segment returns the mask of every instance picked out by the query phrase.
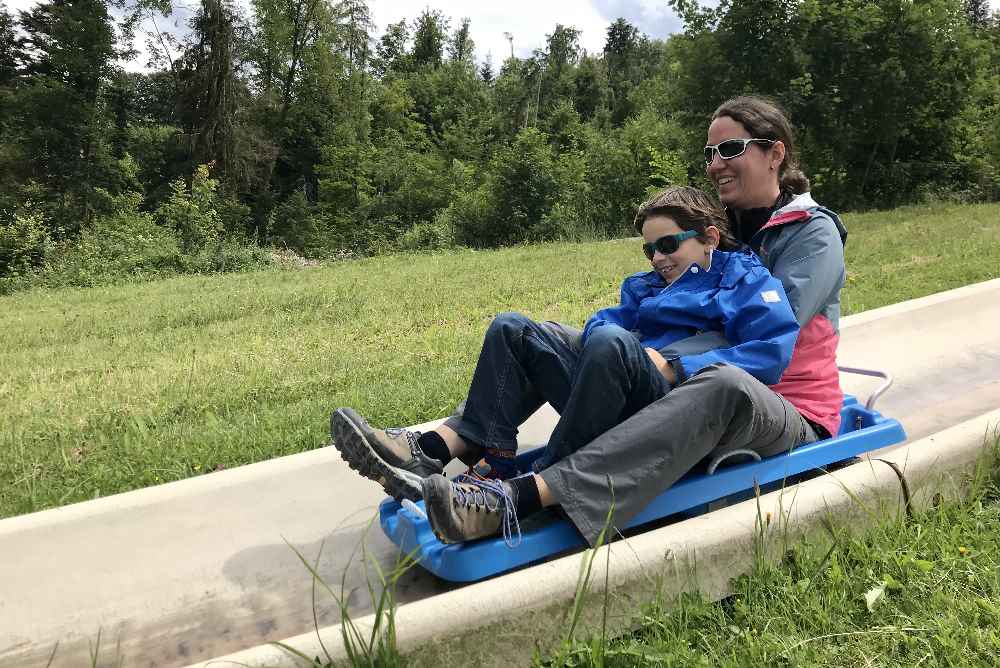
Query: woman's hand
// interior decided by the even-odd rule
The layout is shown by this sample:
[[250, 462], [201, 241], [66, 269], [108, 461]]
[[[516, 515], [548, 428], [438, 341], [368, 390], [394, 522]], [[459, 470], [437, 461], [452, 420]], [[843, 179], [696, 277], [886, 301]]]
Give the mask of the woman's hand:
[[648, 347], [644, 349], [652, 362], [668, 382], [672, 385], [676, 385], [677, 379], [676, 373], [672, 367], [662, 355], [655, 349]]

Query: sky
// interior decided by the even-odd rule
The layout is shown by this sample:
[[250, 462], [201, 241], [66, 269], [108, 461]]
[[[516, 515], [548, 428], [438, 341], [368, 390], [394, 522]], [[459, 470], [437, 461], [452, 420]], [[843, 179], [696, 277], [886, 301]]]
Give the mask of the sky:
[[[535, 49], [544, 47], [546, 35], [551, 33], [557, 24], [573, 27], [581, 31], [579, 43], [589, 53], [602, 52], [608, 26], [619, 17], [623, 17], [651, 37], [662, 38], [681, 29], [681, 23], [663, 0], [506, 0], [500, 3], [463, 0], [368, 0], [375, 27], [374, 37], [380, 37], [387, 25], [404, 19], [410, 22], [428, 7], [439, 9], [451, 20], [451, 27], [456, 28], [464, 16], [470, 19], [470, 32], [476, 47], [476, 61], [483, 62], [489, 54], [497, 68], [510, 53], [511, 45], [503, 34], [509, 32], [512, 36], [514, 54], [519, 57], [529, 56]], [[184, 26], [184, 11], [175, 11], [175, 15], [158, 21], [160, 29]], [[10, 10], [31, 8], [38, 0], [3, 0]], [[197, 6], [197, 0], [174, 0], [175, 8]], [[140, 70], [146, 59], [143, 54], [132, 63]], [[1000, 12], [1000, 0], [990, 0], [991, 8]], [[248, 0], [239, 0], [241, 4], [248, 5]], [[147, 23], [142, 27], [148, 30], [152, 27]], [[716, 4], [712, 0], [702, 4]]]
[[[502, 3], [461, 0], [368, 0], [375, 27], [374, 37], [380, 37], [388, 24], [404, 20], [411, 22], [427, 7], [438, 9], [449, 19], [451, 27], [455, 29], [466, 16], [470, 19], [470, 33], [475, 44], [477, 61], [482, 62], [490, 55], [497, 68], [510, 53], [511, 43], [503, 36], [506, 31], [512, 35], [514, 52], [518, 57], [527, 57], [536, 49], [544, 46], [547, 34], [551, 34], [557, 23], [581, 30], [580, 46], [590, 53], [602, 52], [608, 26], [621, 15], [649, 36], [662, 38], [681, 29], [680, 22], [667, 6], [666, 0], [508, 0]], [[197, 4], [197, 0], [174, 0], [175, 13], [170, 17], [157, 19], [160, 29], [183, 29], [186, 17]], [[10, 10], [28, 9], [36, 4], [38, 0], [3, 0]], [[140, 69], [146, 59], [143, 54], [133, 64]], [[140, 29], [152, 30], [148, 20]], [[141, 49], [144, 39], [138, 39], [136, 46]], [[240, 4], [249, 6], [248, 0], [239, 0]]]

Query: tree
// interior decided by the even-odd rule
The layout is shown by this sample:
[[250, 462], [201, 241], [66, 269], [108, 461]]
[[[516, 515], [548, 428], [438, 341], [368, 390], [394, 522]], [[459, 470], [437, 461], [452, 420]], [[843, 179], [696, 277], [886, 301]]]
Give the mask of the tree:
[[600, 113], [606, 109], [609, 95], [609, 88], [603, 65], [599, 59], [587, 56], [581, 59], [575, 75], [574, 107], [584, 121], [590, 121], [598, 118]]
[[350, 76], [358, 75], [363, 83], [368, 64], [370, 52], [371, 34], [373, 25], [370, 11], [365, 0], [340, 0], [334, 8], [334, 13], [336, 25], [336, 49], [347, 58], [348, 67]]
[[300, 78], [303, 62], [309, 49], [314, 47], [324, 31], [329, 29], [330, 9], [326, 0], [253, 0], [257, 23], [251, 43], [251, 53], [255, 61], [258, 86], [266, 100], [276, 98], [279, 106], [278, 125], [284, 125], [292, 102], [293, 93]]
[[414, 44], [411, 56], [415, 68], [424, 67], [437, 68], [442, 64], [444, 55], [444, 47], [447, 39], [449, 22], [440, 10], [425, 9], [414, 22], [413, 26]]
[[51, 82], [57, 82], [78, 95], [83, 102], [90, 104], [96, 103], [102, 82], [112, 73], [114, 60], [117, 56], [114, 29], [105, 3], [101, 0], [54, 0], [36, 6], [29, 12], [21, 12], [21, 26], [26, 34], [24, 42], [26, 50], [35, 55], [26, 65], [26, 75], [36, 77], [44, 77]]
[[12, 88], [15, 84], [18, 76], [18, 68], [25, 57], [22, 39], [18, 36], [14, 20], [3, 2], [0, 2], [0, 90]]
[[474, 68], [474, 50], [475, 46], [470, 34], [470, 18], [463, 18], [458, 29], [454, 33], [451, 38], [448, 45], [448, 53], [450, 61], [458, 63], [463, 63]]
[[34, 180], [44, 185], [48, 201], [45, 206], [50, 224], [71, 233], [92, 217], [95, 187], [108, 185], [115, 167], [113, 158], [107, 152], [107, 130], [102, 112], [102, 94], [113, 72], [117, 54], [114, 29], [106, 6], [102, 0], [52, 0], [20, 14], [21, 27], [24, 32], [24, 85], [20, 87], [13, 104], [19, 130], [14, 141], [22, 146], [19, 181]]
[[964, 11], [971, 25], [976, 28], [984, 28], [990, 25], [991, 19], [991, 13], [990, 2], [987, 0], [964, 0]]
[[377, 76], [384, 77], [390, 72], [403, 73], [408, 71], [410, 67], [409, 58], [407, 47], [409, 40], [409, 30], [404, 20], [388, 26], [385, 33], [376, 44], [376, 56], [374, 66]]
[[623, 18], [619, 18], [609, 26], [604, 51], [604, 60], [611, 97], [612, 118], [616, 124], [620, 124], [633, 112], [629, 102], [629, 94], [636, 83], [638, 69], [636, 61], [640, 32]]
[[567, 66], [577, 64], [579, 56], [579, 41], [580, 31], [574, 28], [557, 24], [553, 32], [546, 36], [547, 49], [546, 53], [547, 65], [555, 77], [560, 78]]
[[491, 85], [495, 81], [495, 76], [492, 59], [492, 56], [489, 52], [479, 70], [479, 76], [487, 85]]
[[234, 60], [235, 19], [232, 8], [220, 0], [202, 0], [201, 8], [191, 21], [193, 41], [184, 55], [181, 67], [182, 92], [181, 100], [186, 128], [189, 134], [193, 159], [196, 164], [213, 164], [222, 173], [234, 178], [237, 169], [237, 143], [235, 119], [240, 84], [238, 80]]

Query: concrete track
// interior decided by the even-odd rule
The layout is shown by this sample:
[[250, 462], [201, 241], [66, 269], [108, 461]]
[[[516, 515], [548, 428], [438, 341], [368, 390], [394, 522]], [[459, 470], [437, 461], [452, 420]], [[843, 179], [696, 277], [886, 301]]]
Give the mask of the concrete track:
[[[310, 576], [286, 541], [312, 562], [319, 555], [318, 571], [337, 592], [342, 581], [348, 607], [355, 616], [371, 610], [364, 569], [355, 551], [381, 497], [379, 488], [350, 472], [331, 447], [241, 468], [89, 502], [0, 521], [0, 666], [45, 666], [55, 650], [54, 666], [90, 665], [90, 654], [100, 632], [99, 665], [152, 666], [183, 665], [308, 631], [314, 624]], [[914, 440], [1000, 406], [1000, 279], [843, 319], [840, 363], [892, 371], [897, 383], [877, 405], [883, 413], [901, 419]], [[427, 597], [451, 587], [413, 568], [398, 589], [403, 602]], [[555, 416], [543, 408], [522, 431], [522, 444], [542, 443]], [[367, 535], [368, 558], [390, 566], [397, 555], [375, 526]], [[326, 594], [320, 592], [315, 610], [320, 627], [339, 622], [339, 610]], [[845, 375], [844, 389], [865, 396], [877, 382]]]

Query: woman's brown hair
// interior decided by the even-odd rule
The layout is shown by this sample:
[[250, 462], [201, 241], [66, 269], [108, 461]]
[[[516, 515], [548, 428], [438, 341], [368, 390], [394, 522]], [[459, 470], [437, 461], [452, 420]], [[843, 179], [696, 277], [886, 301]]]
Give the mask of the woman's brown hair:
[[780, 141], [785, 145], [785, 156], [779, 168], [780, 188], [797, 195], [809, 191], [809, 180], [799, 168], [794, 145], [794, 133], [788, 117], [778, 104], [765, 98], [754, 96], [738, 96], [725, 101], [717, 108], [712, 117], [713, 121], [720, 117], [728, 117], [741, 124], [752, 137]]
[[655, 194], [639, 207], [634, 223], [637, 231], [641, 234], [644, 223], [649, 218], [657, 216], [668, 216], [684, 231], [694, 230], [698, 232], [698, 239], [705, 243], [708, 239], [704, 232], [708, 226], [715, 226], [720, 234], [719, 250], [736, 250], [739, 246], [729, 230], [728, 219], [719, 205], [709, 196], [701, 190], [687, 186], [669, 187]]

